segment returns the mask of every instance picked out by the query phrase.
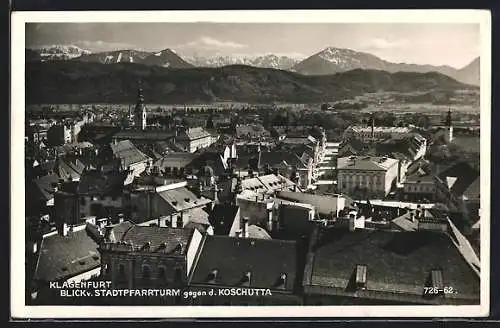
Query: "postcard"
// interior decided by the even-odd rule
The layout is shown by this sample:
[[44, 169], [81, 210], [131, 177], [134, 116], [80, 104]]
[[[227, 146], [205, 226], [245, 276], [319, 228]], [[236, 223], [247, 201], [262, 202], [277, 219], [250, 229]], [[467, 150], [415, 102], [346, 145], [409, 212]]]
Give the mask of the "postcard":
[[431, 317], [479, 317], [489, 315], [490, 215], [491, 16], [488, 10], [282, 10], [270, 11], [12, 12], [11, 138], [11, 312], [14, 319], [180, 318]]

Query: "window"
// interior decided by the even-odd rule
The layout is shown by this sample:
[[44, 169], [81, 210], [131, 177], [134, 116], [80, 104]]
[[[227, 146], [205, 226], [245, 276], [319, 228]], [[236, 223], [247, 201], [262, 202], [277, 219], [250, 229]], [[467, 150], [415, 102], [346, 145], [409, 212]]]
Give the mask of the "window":
[[150, 266], [145, 264], [145, 265], [142, 266], [142, 275], [143, 279], [149, 279], [151, 275], [149, 274], [151, 273]]
[[174, 280], [175, 284], [181, 284], [183, 279], [182, 278], [182, 269], [180, 268], [176, 268], [175, 271], [175, 276]]
[[159, 266], [158, 271], [158, 279], [161, 281], [165, 281], [166, 279], [166, 268], [163, 266]]
[[86, 201], [85, 197], [81, 197], [80, 199], [80, 203], [83, 207], [84, 206], [86, 205]]
[[118, 279], [117, 279], [119, 283], [124, 283], [128, 280], [127, 279], [125, 271], [125, 267], [124, 264], [119, 264], [118, 277]]

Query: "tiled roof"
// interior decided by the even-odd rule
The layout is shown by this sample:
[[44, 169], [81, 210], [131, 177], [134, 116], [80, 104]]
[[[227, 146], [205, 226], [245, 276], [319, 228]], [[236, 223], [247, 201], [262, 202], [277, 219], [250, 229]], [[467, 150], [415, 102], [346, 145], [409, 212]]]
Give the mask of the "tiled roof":
[[203, 197], [199, 197], [185, 187], [177, 188], [158, 192], [157, 195], [167, 202], [174, 212], [179, 212], [184, 211], [191, 208], [200, 207], [210, 203], [209, 199]]
[[392, 220], [391, 222], [404, 231], [417, 231], [418, 229], [418, 222], [416, 221], [412, 221], [411, 217], [411, 213], [415, 211], [408, 211], [408, 212]]
[[271, 167], [275, 167], [283, 165], [301, 168], [305, 167], [304, 163], [295, 153], [287, 151], [271, 151], [267, 152], [260, 152], [259, 165], [261, 167], [265, 167], [267, 164]]
[[183, 219], [188, 221], [186, 222], [188, 222], [206, 225], [209, 226], [210, 224], [209, 219], [209, 215], [206, 211], [199, 207], [198, 208], [194, 208], [186, 211], [183, 213]]
[[127, 168], [126, 167], [130, 165], [142, 162], [149, 160], [149, 157], [143, 153], [129, 140], [123, 140], [116, 143], [112, 143], [111, 146], [113, 153], [115, 157], [120, 158], [123, 167]]
[[177, 228], [165, 227], [133, 225], [133, 226], [126, 230], [120, 239], [115, 235], [116, 239], [125, 242], [130, 243], [139, 248], [149, 243], [149, 249], [152, 251], [157, 251], [161, 247], [162, 252], [172, 253], [181, 242], [183, 246], [181, 254], [185, 254], [187, 252], [188, 244], [193, 233], [192, 229]]
[[264, 239], [268, 240], [272, 239], [271, 237], [266, 230], [256, 225], [249, 225], [248, 228], [248, 238], [260, 239]]
[[284, 177], [280, 175], [269, 174], [252, 178], [248, 178], [241, 181], [242, 189], [245, 190], [249, 190], [255, 192], [265, 192], [277, 190], [287, 188], [292, 188], [295, 184], [291, 180]]
[[[293, 291], [296, 282], [297, 270], [297, 247], [295, 241], [272, 240], [245, 238], [235, 238], [223, 236], [207, 236], [201, 253], [190, 280], [191, 284], [209, 285], [208, 277], [213, 270], [218, 270], [214, 283], [219, 286], [235, 287], [242, 286], [242, 280], [247, 272], [250, 272], [250, 280], [246, 287], [253, 288], [268, 288], [275, 290]], [[282, 274], [286, 275], [284, 289], [280, 284], [280, 278]]]
[[196, 128], [191, 128], [187, 129], [179, 134], [179, 139], [183, 139], [185, 138], [189, 140], [194, 140], [211, 136], [204, 128], [200, 127], [194, 127]]
[[464, 259], [460, 250], [453, 242], [451, 237], [446, 234], [431, 231], [409, 232], [402, 232], [378, 230], [359, 230], [352, 232], [342, 229], [329, 229], [321, 232], [313, 247], [314, 255], [308, 265], [308, 274], [305, 278], [306, 283], [310, 285], [324, 286], [326, 293], [328, 288], [337, 289], [342, 294], [354, 296], [346, 290], [356, 265], [367, 265], [367, 290], [371, 292], [387, 293], [396, 299], [401, 295], [410, 295], [422, 302], [423, 289], [431, 271], [440, 268], [442, 272], [445, 286], [452, 286], [460, 293], [446, 296], [451, 298], [455, 297], [473, 299], [479, 301], [479, 293], [480, 289], [479, 276]]
[[177, 163], [182, 166], [186, 166], [194, 160], [198, 155], [196, 154], [184, 152], [171, 152], [154, 162], [153, 166], [158, 166], [162, 171], [166, 167], [171, 165], [170, 163], [175, 161]]
[[34, 276], [36, 280], [48, 282], [72, 277], [96, 268], [100, 266], [100, 257], [98, 252], [96, 243], [89, 237], [84, 229], [78, 231], [70, 232], [66, 237], [59, 234], [54, 234], [44, 237], [41, 244], [38, 262]]
[[91, 170], [82, 172], [77, 190], [79, 194], [99, 194], [106, 195], [121, 194], [127, 174], [127, 171], [119, 172], [117, 171], [103, 172], [95, 170]]
[[34, 182], [39, 191], [39, 196], [43, 198], [43, 199], [47, 201], [53, 198], [54, 197], [53, 190], [53, 185], [58, 183], [59, 179], [60, 179], [58, 175], [54, 174], [50, 174], [38, 178], [34, 180]]
[[391, 158], [384, 157], [362, 156], [351, 156], [347, 157], [338, 158], [338, 168], [343, 170], [347, 169], [352, 170], [381, 170], [386, 171], [392, 166], [397, 164], [398, 160]]
[[56, 169], [58, 174], [62, 179], [66, 180], [70, 178], [75, 179], [80, 177], [85, 168], [85, 164], [81, 160], [77, 158], [71, 158], [61, 158], [57, 160], [56, 165]]

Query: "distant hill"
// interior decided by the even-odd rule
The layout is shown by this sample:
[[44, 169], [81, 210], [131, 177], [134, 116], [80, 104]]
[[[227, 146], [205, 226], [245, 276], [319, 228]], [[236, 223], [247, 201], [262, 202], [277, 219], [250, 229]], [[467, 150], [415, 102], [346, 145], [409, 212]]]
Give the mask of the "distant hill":
[[305, 75], [321, 75], [332, 74], [360, 68], [363, 69], [369, 69], [382, 70], [390, 72], [397, 72], [401, 71], [408, 72], [418, 72], [422, 73], [431, 72], [436, 72], [447, 75], [464, 83], [478, 85], [479, 79], [470, 78], [467, 72], [460, 72], [465, 68], [458, 70], [450, 66], [445, 65], [441, 66], [423, 65], [389, 62], [369, 53], [356, 51], [342, 48], [328, 47], [296, 64], [292, 70]]
[[176, 69], [127, 63], [120, 63], [113, 65], [74, 61], [63, 61], [59, 62], [32, 62], [26, 64], [26, 95], [28, 103], [86, 103], [99, 102], [130, 103], [135, 101], [137, 84], [140, 79], [147, 102], [158, 103], [209, 102], [214, 101], [269, 102], [278, 101], [304, 103], [313, 103], [346, 99], [370, 92], [385, 91], [405, 92], [422, 91], [451, 91], [459, 89], [474, 89], [475, 87], [463, 84], [449, 77], [439, 73], [420, 73], [404, 72], [390, 73], [383, 71], [358, 69], [332, 75], [316, 76], [306, 76], [288, 71], [237, 65], [218, 68], [198, 68]]
[[478, 57], [475, 59], [469, 64], [464, 67], [458, 71], [457, 75], [457, 79], [466, 83], [475, 85], [479, 85], [480, 81], [480, 58]]

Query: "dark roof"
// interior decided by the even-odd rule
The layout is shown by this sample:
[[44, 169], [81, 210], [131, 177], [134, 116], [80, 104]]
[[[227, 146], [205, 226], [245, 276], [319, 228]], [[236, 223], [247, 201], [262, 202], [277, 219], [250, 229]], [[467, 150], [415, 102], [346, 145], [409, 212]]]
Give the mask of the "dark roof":
[[190, 128], [185, 130], [180, 133], [179, 134], [177, 138], [180, 140], [186, 140], [184, 139], [190, 140], [194, 140], [209, 137], [211, 136], [210, 133], [203, 128], [201, 127], [196, 127], [194, 128]]
[[171, 161], [176, 161], [182, 165], [180, 166], [186, 166], [194, 160], [197, 156], [196, 154], [184, 152], [171, 152], [169, 153], [168, 153], [164, 156], [156, 161], [155, 161], [153, 165], [158, 167], [163, 170], [165, 167], [170, 166]]
[[34, 180], [34, 183], [38, 189], [39, 193], [39, 197], [47, 201], [53, 198], [54, 196], [54, 191], [53, 193], [54, 188], [53, 186], [58, 183], [59, 179], [60, 179], [58, 175], [54, 174], [50, 174], [38, 178]]
[[91, 170], [85, 171], [81, 175], [77, 191], [81, 194], [100, 194], [104, 195], [121, 194], [127, 174], [126, 170], [122, 172], [115, 171], [103, 172], [95, 170]]
[[479, 299], [480, 286], [479, 281], [479, 276], [464, 259], [462, 254], [449, 235], [433, 231], [403, 232], [376, 230], [357, 230], [353, 232], [342, 229], [330, 229], [321, 231], [312, 248], [314, 253], [308, 265], [305, 281], [306, 285], [323, 286], [325, 292], [339, 293], [343, 295], [355, 296], [348, 289], [349, 282], [357, 265], [367, 265], [367, 295], [375, 296], [382, 294], [394, 299], [399, 299], [400, 295], [404, 297], [409, 296], [414, 300], [423, 302], [423, 289], [431, 271], [437, 269], [442, 270], [445, 286], [452, 286], [460, 293], [446, 296], [453, 298]]
[[57, 160], [56, 167], [57, 172], [60, 177], [65, 180], [69, 178], [75, 179], [80, 177], [86, 166], [83, 161], [78, 158], [74, 156], [66, 156], [66, 158], [60, 158]]
[[268, 165], [272, 167], [278, 166], [286, 163], [288, 165], [292, 166], [296, 166], [300, 168], [304, 167], [305, 165], [299, 157], [295, 153], [287, 151], [271, 151], [267, 152], [260, 152], [259, 165], [260, 167], [264, 167]]
[[297, 272], [297, 249], [296, 242], [292, 241], [243, 238], [235, 238], [224, 236], [207, 236], [206, 240], [189, 283], [206, 285], [210, 284], [207, 279], [213, 270], [217, 269], [218, 273], [214, 283], [220, 286], [236, 287], [241, 285], [242, 279], [247, 272], [251, 273], [250, 282], [246, 287], [255, 288], [268, 288], [276, 290], [281, 289], [278, 285], [282, 274], [286, 274], [286, 284], [283, 290], [290, 291], [294, 289]]
[[216, 204], [212, 212], [210, 213], [209, 220], [214, 230], [214, 234], [219, 235], [229, 235], [230, 231], [239, 208], [238, 206], [227, 204]]
[[149, 160], [149, 157], [143, 153], [129, 140], [123, 140], [116, 143], [112, 143], [111, 146], [114, 156], [120, 159], [123, 167], [126, 167], [130, 165], [142, 162]]
[[221, 155], [217, 153], [209, 152], [205, 152], [200, 154], [189, 163], [186, 167], [193, 170], [201, 170], [207, 165], [211, 167], [213, 171], [215, 176], [220, 176], [226, 174], [226, 168], [223, 162]]
[[[171, 189], [163, 191], [157, 192], [157, 195], [162, 199], [167, 202], [172, 209], [172, 213], [184, 211], [192, 208], [204, 206], [212, 201], [204, 197], [199, 197], [192, 192], [188, 189], [184, 187], [179, 188]], [[165, 215], [172, 214], [170, 213], [165, 213]]]
[[453, 177], [458, 178], [452, 186], [451, 190], [454, 194], [459, 196], [464, 194], [464, 193], [476, 180], [479, 176], [479, 172], [475, 169], [471, 167], [468, 163], [464, 162], [460, 162], [442, 171], [438, 175], [441, 180], [446, 183], [447, 177]]
[[44, 237], [41, 244], [38, 262], [34, 278], [46, 282], [69, 278], [96, 268], [100, 266], [100, 257], [98, 252], [96, 243], [89, 237], [84, 229], [73, 232], [69, 232], [66, 237], [59, 234], [48, 235]]
[[130, 243], [139, 248], [149, 243], [149, 249], [152, 251], [157, 251], [162, 246], [161, 248], [163, 252], [169, 253], [173, 252], [180, 243], [183, 245], [181, 254], [185, 254], [187, 251], [187, 247], [193, 233], [193, 229], [176, 228], [168, 227], [146, 226], [133, 225], [124, 232], [119, 240], [115, 233], [115, 239], [125, 242]]
[[469, 186], [463, 193], [463, 195], [467, 197], [469, 199], [479, 199], [480, 197], [480, 177], [478, 176], [474, 181], [473, 183], [469, 185]]

